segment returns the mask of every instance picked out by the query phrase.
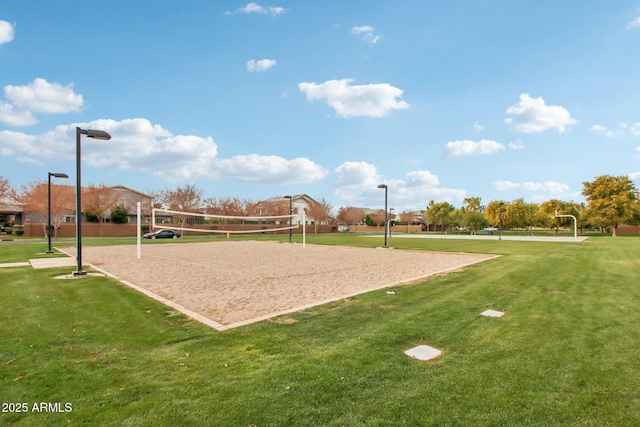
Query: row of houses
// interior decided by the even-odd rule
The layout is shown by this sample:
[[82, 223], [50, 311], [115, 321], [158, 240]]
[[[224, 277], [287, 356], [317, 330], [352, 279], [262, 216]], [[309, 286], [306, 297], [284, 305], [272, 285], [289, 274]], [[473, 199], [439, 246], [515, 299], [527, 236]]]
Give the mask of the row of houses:
[[[148, 225], [151, 220], [151, 211], [154, 206], [154, 198], [150, 195], [122, 185], [107, 187], [109, 204], [101, 215], [101, 222], [107, 224], [110, 220], [112, 207], [118, 206], [128, 213], [128, 223], [137, 224], [137, 203], [141, 204], [141, 222]], [[256, 206], [266, 206], [270, 204], [290, 205], [294, 218], [294, 223], [319, 226], [323, 226], [322, 232], [332, 230], [331, 225], [336, 223], [335, 218], [326, 218], [316, 221], [311, 214], [311, 207], [319, 203], [307, 194], [296, 194], [298, 195], [273, 197], [256, 203]], [[41, 206], [38, 212], [31, 212], [26, 208], [17, 204], [0, 204], [0, 214], [6, 218], [11, 218], [11, 222], [15, 228], [22, 228], [26, 231], [31, 230], [27, 235], [41, 234], [36, 231], [38, 223], [42, 228], [48, 219]], [[63, 220], [58, 210], [56, 225], [64, 229], [74, 230], [70, 226], [76, 222], [75, 207], [65, 209]], [[384, 214], [384, 209], [352, 208], [362, 212], [362, 219], [366, 216], [377, 217]], [[411, 223], [418, 224], [422, 222], [422, 212], [415, 212]], [[344, 220], [341, 225], [358, 226], [365, 226], [364, 221], [352, 221], [348, 224]], [[391, 209], [387, 218], [393, 221], [398, 220], [397, 216]], [[66, 188], [75, 194], [75, 187]], [[82, 220], [86, 223], [86, 215], [84, 211]], [[83, 201], [88, 200], [83, 192]], [[100, 235], [104, 232], [100, 227]], [[107, 234], [113, 232], [107, 230]], [[262, 214], [260, 211], [255, 214]], [[338, 231], [336, 226], [334, 231]]]
[[[128, 212], [128, 222], [132, 224], [137, 223], [137, 203], [141, 204], [141, 222], [148, 225], [151, 220], [151, 211], [154, 206], [154, 200], [152, 196], [122, 185], [107, 187], [111, 206], [102, 213], [102, 222], [106, 223], [110, 222], [111, 211], [116, 205]], [[22, 228], [26, 230], [38, 230], [33, 224], [41, 224], [43, 227], [47, 220], [46, 215], [43, 211], [41, 206], [38, 212], [31, 211], [23, 206], [18, 204], [0, 203], [0, 215], [9, 220], [13, 228]], [[316, 222], [308, 213], [309, 207], [317, 201], [305, 194], [299, 194], [288, 197], [276, 197], [265, 200], [257, 204], [284, 203], [291, 204], [293, 214], [297, 216], [293, 221], [302, 224], [304, 215], [304, 222], [308, 225], [312, 225]], [[75, 207], [65, 208], [64, 218], [57, 221], [62, 229], [69, 228], [65, 225], [75, 224], [76, 220]], [[326, 220], [319, 223], [321, 225], [327, 225], [331, 222]], [[82, 222], [86, 222], [86, 214], [83, 210]], [[71, 187], [69, 189], [75, 194], [75, 188]], [[83, 202], [87, 197], [83, 195]]]
[[[146, 194], [118, 184], [118, 186], [107, 187], [112, 193], [112, 197], [114, 201], [113, 206], [121, 206], [129, 212], [129, 222], [137, 222], [137, 217], [136, 207], [139, 201], [142, 207], [146, 212], [146, 217], [150, 214], [153, 198]], [[14, 227], [21, 227], [27, 222], [41, 222], [46, 220], [41, 213], [31, 212], [22, 205], [16, 204], [0, 203], [0, 215], [11, 217], [12, 221]], [[68, 208], [64, 214], [64, 223], [76, 223], [76, 216], [75, 208]], [[111, 213], [110, 208], [105, 211], [105, 218], [109, 218]], [[75, 188], [71, 187], [75, 192]]]

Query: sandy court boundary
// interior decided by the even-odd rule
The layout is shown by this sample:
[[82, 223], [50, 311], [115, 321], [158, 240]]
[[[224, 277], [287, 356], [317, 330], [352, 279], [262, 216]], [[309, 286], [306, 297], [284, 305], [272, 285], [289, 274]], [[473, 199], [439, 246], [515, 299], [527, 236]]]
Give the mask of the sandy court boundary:
[[[141, 259], [136, 259], [136, 245], [114, 246], [87, 246], [83, 248], [83, 260], [99, 271], [189, 316], [218, 330], [225, 330], [368, 292], [415, 281], [497, 257], [497, 255], [420, 251], [316, 245], [307, 245], [253, 241], [224, 241], [218, 242], [153, 244], [143, 246]], [[75, 248], [59, 248], [70, 256], [75, 256]]]

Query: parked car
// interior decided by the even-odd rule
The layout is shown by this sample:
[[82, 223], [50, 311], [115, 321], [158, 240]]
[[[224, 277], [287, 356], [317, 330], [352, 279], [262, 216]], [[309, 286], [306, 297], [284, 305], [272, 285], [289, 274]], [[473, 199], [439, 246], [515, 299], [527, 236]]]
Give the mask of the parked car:
[[483, 231], [497, 231], [500, 229], [493, 227], [488, 227], [483, 229], [485, 230]]
[[457, 228], [456, 226], [456, 230], [459, 231], [467, 231], [469, 230], [465, 227], [458, 226]]
[[181, 237], [180, 233], [178, 231], [167, 229], [162, 229], [157, 231], [149, 233], [143, 234], [143, 238], [147, 239], [170, 238], [176, 239], [177, 238]]

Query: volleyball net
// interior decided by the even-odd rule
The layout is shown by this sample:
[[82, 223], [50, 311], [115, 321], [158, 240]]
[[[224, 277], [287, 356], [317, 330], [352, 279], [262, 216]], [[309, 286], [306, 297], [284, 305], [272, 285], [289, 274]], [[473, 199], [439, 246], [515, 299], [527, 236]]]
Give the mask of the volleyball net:
[[152, 228], [157, 229], [169, 229], [201, 233], [240, 234], [272, 233], [296, 229], [298, 225], [297, 220], [298, 214], [267, 216], [236, 216], [196, 213], [157, 208], [152, 208]]

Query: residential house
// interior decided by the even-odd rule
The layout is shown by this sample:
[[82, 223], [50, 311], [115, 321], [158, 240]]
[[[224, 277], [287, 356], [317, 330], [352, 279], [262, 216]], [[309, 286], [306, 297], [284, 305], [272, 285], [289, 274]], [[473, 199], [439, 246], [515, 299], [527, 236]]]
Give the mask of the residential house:
[[[309, 215], [309, 207], [313, 204], [317, 204], [318, 202], [306, 194], [290, 195], [291, 199], [287, 196], [283, 196], [275, 197], [259, 202], [258, 205], [261, 203], [267, 204], [268, 203], [291, 203], [292, 210], [294, 215], [294, 223], [303, 224], [303, 214], [304, 216], [305, 225], [314, 225], [316, 220]], [[325, 220], [318, 223], [318, 225], [328, 225], [330, 222]]]

